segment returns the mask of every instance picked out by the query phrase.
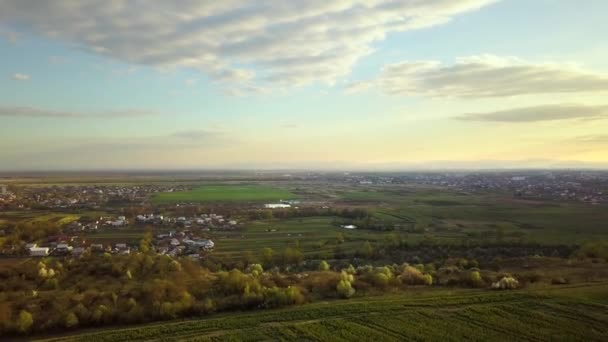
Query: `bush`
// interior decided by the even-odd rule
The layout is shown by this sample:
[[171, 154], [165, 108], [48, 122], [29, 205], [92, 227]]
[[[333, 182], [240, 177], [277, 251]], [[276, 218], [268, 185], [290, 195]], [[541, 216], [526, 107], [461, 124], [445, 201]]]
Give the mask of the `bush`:
[[519, 287], [519, 283], [518, 280], [513, 277], [509, 276], [506, 276], [496, 282], [492, 283], [492, 288], [495, 289], [500, 290], [504, 290], [515, 289]]
[[350, 298], [355, 293], [355, 289], [353, 288], [351, 283], [354, 281], [354, 276], [343, 271], [342, 271], [340, 280], [336, 287], [336, 289], [339, 295], [344, 298]]

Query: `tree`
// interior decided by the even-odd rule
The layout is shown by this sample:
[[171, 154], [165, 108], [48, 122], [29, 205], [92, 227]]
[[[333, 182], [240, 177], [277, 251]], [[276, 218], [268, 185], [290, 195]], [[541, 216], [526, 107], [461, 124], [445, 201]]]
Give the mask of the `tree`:
[[258, 276], [262, 274], [263, 273], [263, 269], [262, 265], [258, 264], [250, 264], [247, 269], [248, 273], [252, 274], [254, 276]]
[[336, 287], [336, 289], [339, 295], [344, 298], [349, 298], [355, 293], [355, 289], [352, 286], [351, 282], [354, 281], [354, 276], [343, 271], [342, 271], [340, 280]]
[[322, 271], [328, 271], [330, 269], [330, 265], [324, 260], [322, 260], [319, 265], [319, 270]]
[[351, 284], [352, 280], [354, 279], [352, 274], [349, 274], [345, 272], [342, 272], [340, 279], [337, 286], [336, 287], [336, 291], [337, 289], [339, 295], [344, 298], [348, 298], [352, 297], [355, 293], [355, 290]]
[[344, 242], [345, 240], [343, 234], [340, 232], [338, 232], [336, 236], [337, 243], [340, 244]]
[[283, 255], [283, 259], [284, 265], [296, 265], [301, 263], [304, 257], [302, 253], [299, 249], [291, 247], [288, 247], [284, 250]]
[[373, 255], [373, 249], [369, 241], [366, 241], [363, 245], [361, 251], [363, 256], [367, 258], [371, 258]]
[[21, 311], [20, 311], [17, 323], [17, 330], [20, 332], [25, 333], [29, 332], [33, 324], [33, 318], [32, 314], [27, 311], [23, 310]]
[[144, 235], [144, 236], [140, 242], [139, 250], [141, 253], [146, 254], [151, 253], [149, 252], [153, 250], [152, 247], [152, 233], [148, 231]]
[[79, 321], [76, 315], [72, 312], [71, 312], [67, 314], [65, 318], [65, 324], [66, 328], [70, 328], [74, 327], [78, 325]]
[[271, 248], [264, 248], [262, 251], [262, 260], [263, 264], [267, 267], [273, 264], [274, 254], [274, 250]]
[[481, 277], [480, 272], [476, 271], [472, 271], [470, 274], [470, 280], [472, 285], [475, 286], [479, 286], [483, 284], [483, 282]]

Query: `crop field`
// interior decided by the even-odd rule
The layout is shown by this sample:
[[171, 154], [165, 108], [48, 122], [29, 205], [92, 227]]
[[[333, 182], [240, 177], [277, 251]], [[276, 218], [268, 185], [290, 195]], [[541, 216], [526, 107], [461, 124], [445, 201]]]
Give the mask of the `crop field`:
[[310, 304], [291, 308], [250, 313], [223, 314], [203, 319], [181, 321], [112, 330], [104, 330], [76, 335], [52, 338], [44, 341], [148, 341], [152, 340], [175, 341], [250, 341], [267, 340], [348, 341], [457, 340], [525, 341], [544, 340], [577, 341], [603, 341], [608, 334], [608, 283], [529, 289], [510, 292], [494, 292], [486, 290], [430, 290], [420, 291], [415, 288], [402, 295], [390, 295]]
[[512, 195], [495, 193], [488, 194], [480, 193], [471, 194], [447, 190], [416, 188], [376, 188], [367, 190], [352, 189], [338, 193], [341, 201], [350, 204], [363, 204], [375, 212], [375, 216], [385, 221], [411, 228], [430, 231], [442, 231], [441, 235], [456, 238], [463, 238], [469, 233], [476, 233], [500, 230], [509, 235], [521, 236], [526, 241], [551, 244], [560, 244], [583, 243], [591, 240], [608, 238], [605, 222], [608, 222], [608, 211], [606, 207], [585, 205], [580, 203], [523, 200], [513, 199]]
[[272, 248], [277, 252], [291, 244], [297, 243], [304, 254], [329, 252], [333, 249], [338, 233], [342, 234], [346, 241], [340, 246], [345, 249], [354, 250], [358, 248], [366, 241], [372, 242], [383, 238], [387, 233], [364, 230], [348, 230], [332, 225], [333, 217], [307, 217], [282, 220], [255, 221], [247, 225], [246, 231], [228, 232], [212, 232], [216, 245], [214, 253], [219, 256], [237, 256], [244, 251], [251, 251], [256, 253], [267, 247]]
[[263, 185], [241, 184], [215, 184], [213, 185], [206, 185], [198, 187], [190, 191], [170, 192], [159, 194], [153, 198], [153, 202], [161, 204], [166, 203], [195, 202], [209, 202], [213, 201], [222, 202], [250, 202], [273, 201], [294, 199], [296, 196], [292, 193], [284, 189], [276, 187]]

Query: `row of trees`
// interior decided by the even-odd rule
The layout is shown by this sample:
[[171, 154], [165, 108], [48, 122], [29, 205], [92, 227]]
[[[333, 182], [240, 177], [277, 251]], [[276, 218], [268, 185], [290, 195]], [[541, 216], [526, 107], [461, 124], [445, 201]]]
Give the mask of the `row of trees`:
[[[175, 259], [145, 250], [146, 243], [144, 239], [140, 253], [128, 256], [107, 255], [87, 256], [81, 259], [60, 259], [30, 260], [16, 267], [0, 270], [0, 332], [12, 334], [60, 330], [81, 327], [125, 323], [135, 323], [209, 314], [218, 311], [269, 308], [300, 304], [323, 298], [348, 298], [370, 292], [391, 291], [409, 286], [428, 286], [435, 283], [442, 270], [435, 270], [434, 265], [428, 265], [346, 266], [321, 260], [311, 270], [300, 272], [281, 272], [265, 269], [261, 263], [251, 263], [244, 269], [211, 271], [190, 259]], [[275, 258], [266, 250], [267, 257]], [[487, 281], [498, 281], [489, 277]], [[475, 271], [468, 270], [470, 276]]]

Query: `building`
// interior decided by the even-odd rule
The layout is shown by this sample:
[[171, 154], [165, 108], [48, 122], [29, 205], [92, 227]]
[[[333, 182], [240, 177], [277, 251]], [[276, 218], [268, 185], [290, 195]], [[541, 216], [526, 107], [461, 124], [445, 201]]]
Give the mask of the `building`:
[[354, 225], [342, 225], [341, 227], [345, 229], [355, 229], [358, 228]]
[[39, 257], [44, 257], [49, 255], [49, 248], [47, 247], [33, 247], [29, 249], [30, 256]]
[[72, 247], [65, 243], [58, 243], [56, 247], [56, 251], [60, 253], [66, 253], [71, 251], [72, 249]]
[[265, 208], [270, 209], [280, 209], [289, 208], [292, 206], [289, 204], [279, 203], [275, 203], [273, 204], [264, 204]]

